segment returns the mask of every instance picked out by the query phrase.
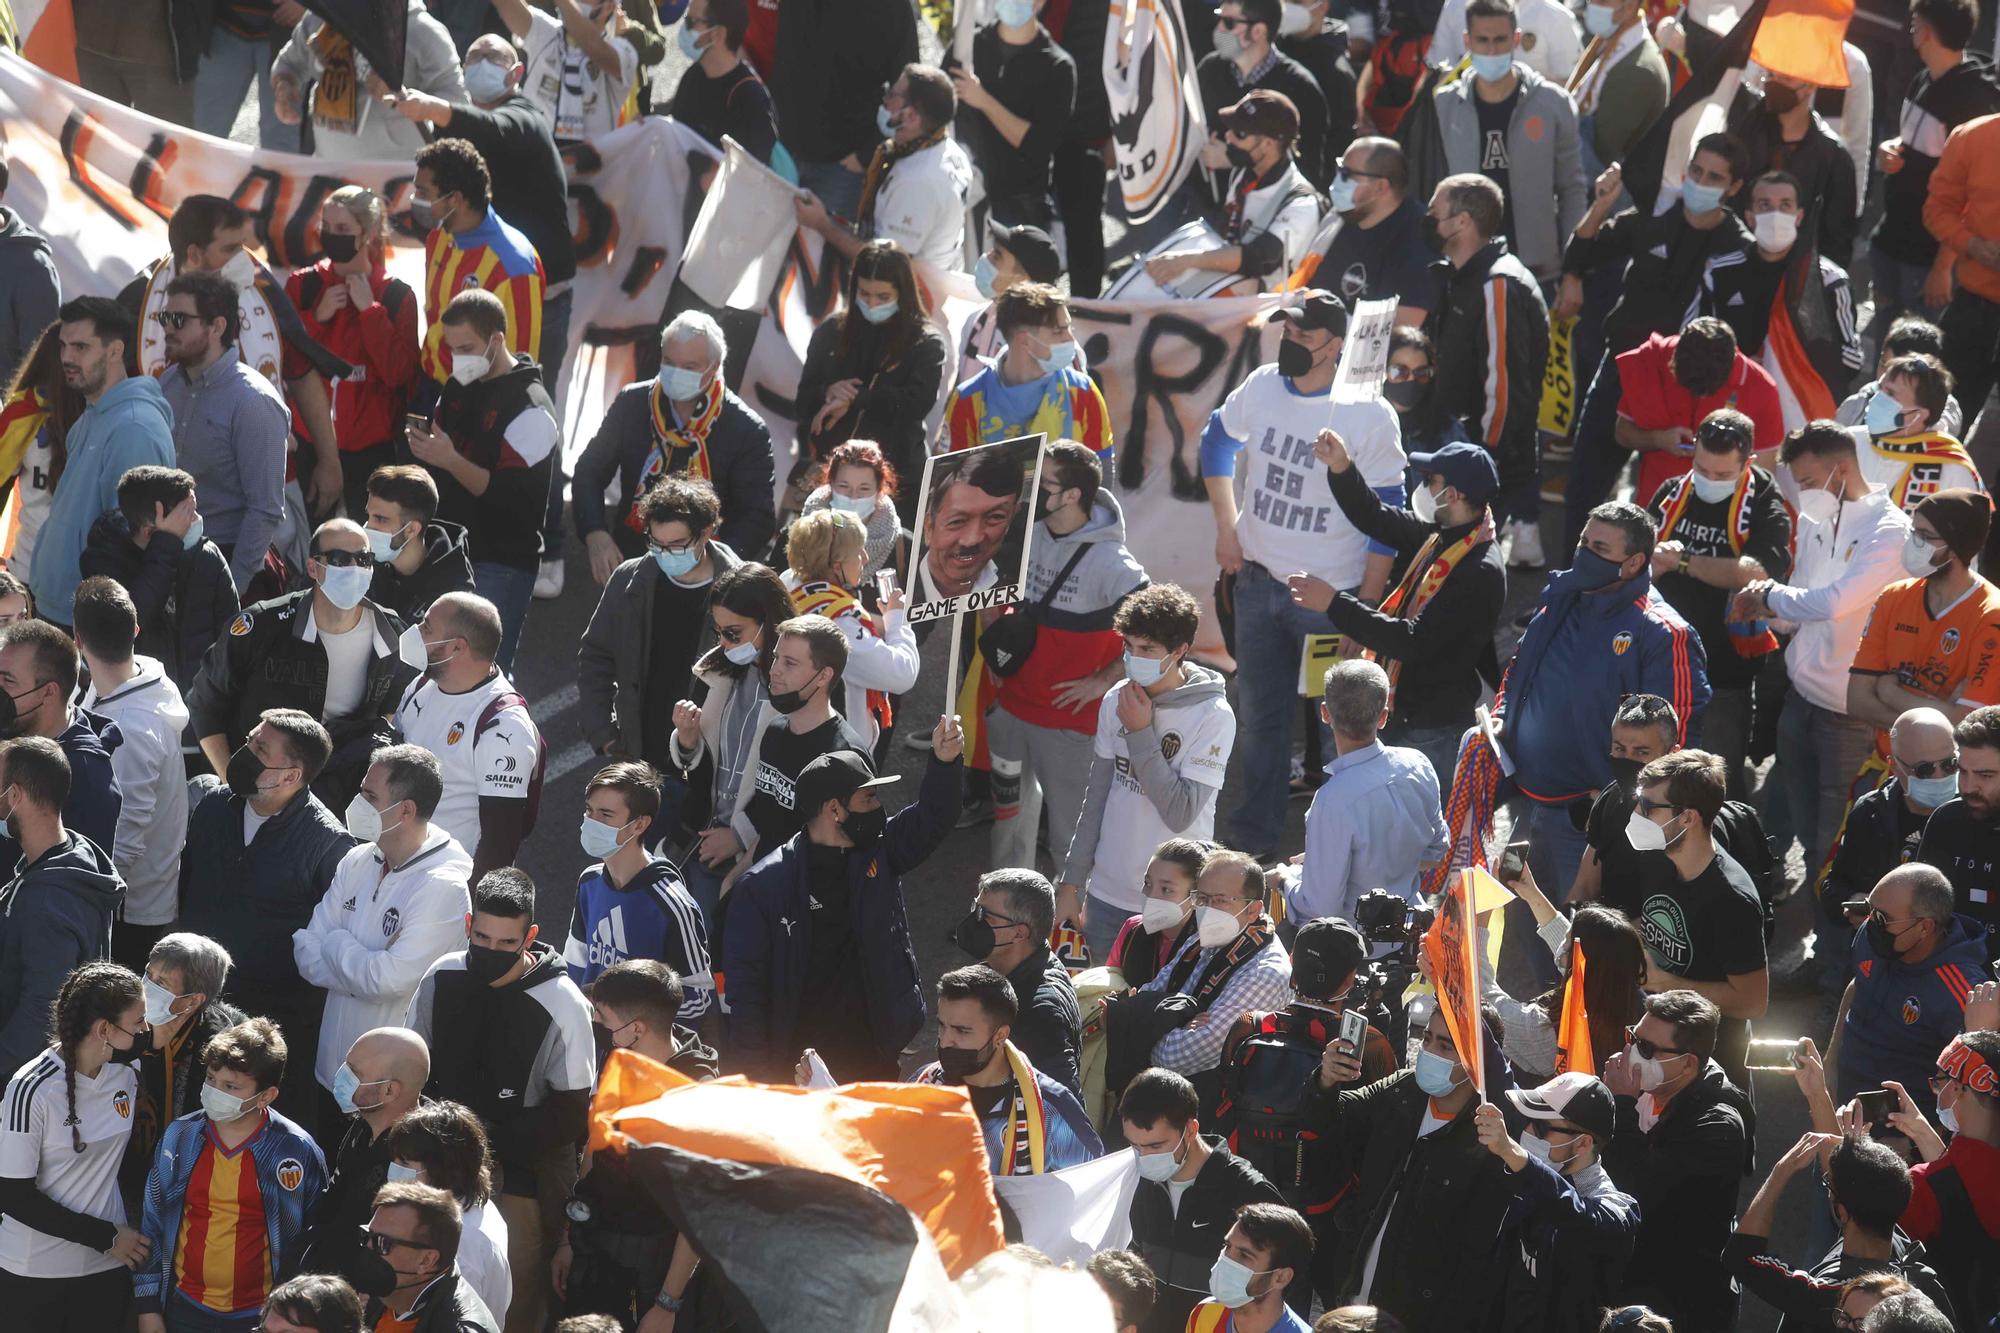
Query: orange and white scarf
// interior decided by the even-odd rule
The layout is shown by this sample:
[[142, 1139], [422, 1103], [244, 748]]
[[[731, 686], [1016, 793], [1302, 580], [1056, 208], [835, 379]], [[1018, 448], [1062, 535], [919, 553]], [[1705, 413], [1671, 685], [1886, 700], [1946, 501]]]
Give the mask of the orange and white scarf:
[[[827, 582], [803, 583], [792, 592], [792, 600], [796, 614], [817, 614], [836, 621], [851, 615], [866, 637], [878, 637], [873, 623], [858, 600], [846, 590]], [[886, 732], [894, 720], [891, 696], [880, 690], [870, 689], [866, 691], [867, 710], [881, 731]]]
[[[239, 326], [236, 349], [243, 362], [262, 374], [283, 394], [282, 365], [284, 345], [275, 313], [261, 290], [263, 278], [261, 271], [257, 281], [239, 289]], [[169, 367], [165, 344], [165, 331], [155, 316], [166, 311], [168, 302], [167, 287], [177, 274], [177, 265], [170, 257], [159, 260], [148, 280], [141, 307], [139, 362], [143, 372], [156, 378], [164, 375]]]
[[[1441, 550], [1442, 532], [1433, 532], [1419, 549], [1397, 586], [1389, 593], [1380, 606], [1382, 614], [1405, 620], [1416, 620], [1470, 551], [1481, 543], [1492, 541], [1496, 534], [1490, 511], [1464, 537]], [[1400, 660], [1390, 660], [1386, 666], [1393, 692], [1402, 664]], [[1379, 660], [1372, 650], [1363, 654], [1370, 660]]]
[[719, 377], [697, 401], [690, 421], [678, 425], [662, 380], [656, 378], [649, 400], [654, 447], [645, 464], [626, 521], [631, 530], [644, 535], [646, 528], [640, 516], [640, 502], [652, 485], [667, 474], [682, 473], [697, 479], [711, 480], [713, 475], [706, 437], [721, 413], [726, 394]]

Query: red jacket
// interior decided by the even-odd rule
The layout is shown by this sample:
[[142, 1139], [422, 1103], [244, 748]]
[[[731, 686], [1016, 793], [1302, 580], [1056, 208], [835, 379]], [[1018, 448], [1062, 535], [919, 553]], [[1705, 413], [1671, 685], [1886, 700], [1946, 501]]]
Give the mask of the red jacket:
[[[1694, 428], [1714, 410], [1728, 406], [1744, 413], [1754, 423], [1754, 451], [1772, 450], [1782, 443], [1784, 432], [1782, 410], [1775, 383], [1767, 371], [1738, 350], [1729, 380], [1717, 393], [1696, 400], [1672, 375], [1671, 358], [1679, 337], [1654, 334], [1637, 347], [1616, 356], [1622, 394], [1617, 413], [1641, 429]], [[1673, 450], [1649, 450], [1642, 454], [1634, 500], [1642, 507], [1647, 506], [1662, 483], [1691, 469], [1691, 454]]]
[[286, 288], [310, 335], [355, 367], [353, 374], [334, 385], [334, 410], [341, 450], [347, 453], [399, 439], [400, 423], [419, 365], [416, 293], [404, 283], [389, 278], [379, 263], [368, 276], [375, 303], [363, 312], [346, 305], [323, 323], [318, 317], [318, 304], [327, 289], [340, 280], [332, 274], [331, 261], [323, 259], [311, 267], [293, 271]]

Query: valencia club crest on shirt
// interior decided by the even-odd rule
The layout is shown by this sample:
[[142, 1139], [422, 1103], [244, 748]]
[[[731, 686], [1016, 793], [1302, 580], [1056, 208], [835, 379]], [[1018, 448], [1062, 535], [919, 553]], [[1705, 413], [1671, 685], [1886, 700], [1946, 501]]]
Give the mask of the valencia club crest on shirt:
[[395, 936], [400, 922], [400, 912], [398, 908], [390, 907], [384, 911], [381, 923], [382, 933], [385, 937]]
[[1612, 638], [1611, 645], [1614, 656], [1622, 657], [1631, 648], [1633, 641], [1633, 635], [1628, 631], [1621, 631]]
[[1958, 628], [1947, 628], [1940, 637], [1939, 645], [1942, 654], [1948, 655], [1954, 652], [1960, 641], [1960, 633]]
[[1915, 1025], [1921, 1018], [1921, 1003], [1914, 995], [1904, 997], [1901, 1008], [1902, 1019], [1906, 1026]]
[[249, 633], [253, 624], [253, 616], [246, 611], [238, 614], [231, 622], [228, 632], [232, 637], [243, 637]]
[[120, 1090], [113, 1095], [112, 1102], [113, 1108], [121, 1119], [130, 1119], [132, 1112], [132, 1100], [129, 1091]]
[[448, 746], [455, 746], [464, 735], [464, 726], [462, 722], [454, 722], [447, 732], [446, 742]]
[[276, 1174], [277, 1181], [286, 1192], [296, 1191], [303, 1182], [303, 1165], [299, 1159], [288, 1157], [279, 1163]]

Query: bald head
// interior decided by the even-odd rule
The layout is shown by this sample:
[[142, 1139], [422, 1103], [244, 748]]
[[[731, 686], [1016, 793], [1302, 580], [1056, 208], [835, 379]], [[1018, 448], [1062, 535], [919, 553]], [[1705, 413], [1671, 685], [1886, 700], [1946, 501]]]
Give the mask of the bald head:
[[1897, 718], [1890, 730], [1892, 754], [1908, 763], [1932, 762], [1950, 757], [1956, 753], [1952, 722], [1940, 711], [1929, 706], [1907, 710]]
[[478, 37], [467, 49], [465, 63], [469, 64], [479, 60], [488, 60], [505, 69], [511, 69], [520, 62], [513, 44], [501, 35], [489, 33]]
[[367, 551], [368, 541], [365, 531], [359, 524], [344, 518], [333, 518], [323, 523], [315, 530], [312, 540], [311, 553], [316, 555], [329, 550], [355, 551]]
[[453, 592], [438, 597], [431, 605], [424, 618], [424, 639], [434, 644], [450, 640], [463, 640], [468, 660], [480, 664], [481, 675], [496, 658], [502, 635], [502, 622], [495, 603], [475, 593]]
[[346, 1062], [357, 1078], [361, 1089], [354, 1099], [377, 1129], [385, 1128], [416, 1106], [431, 1071], [430, 1051], [422, 1036], [408, 1028], [386, 1027], [369, 1030], [353, 1042], [348, 1051]]

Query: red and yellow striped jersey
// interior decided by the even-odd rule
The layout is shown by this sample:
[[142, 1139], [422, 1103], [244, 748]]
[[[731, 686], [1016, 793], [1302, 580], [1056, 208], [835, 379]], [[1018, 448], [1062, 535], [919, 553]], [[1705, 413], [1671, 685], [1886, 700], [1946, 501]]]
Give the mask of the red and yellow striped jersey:
[[441, 384], [450, 376], [451, 353], [442, 343], [442, 314], [453, 298], [464, 290], [485, 289], [497, 295], [506, 311], [508, 349], [539, 359], [545, 277], [539, 256], [529, 239], [489, 208], [485, 221], [468, 231], [454, 234], [442, 226], [433, 229], [426, 241], [425, 313], [427, 324], [421, 356], [422, 371]]
[[262, 1126], [233, 1150], [223, 1148], [212, 1125], [205, 1126], [202, 1151], [189, 1180], [174, 1262], [174, 1284], [181, 1293], [206, 1309], [225, 1314], [260, 1308], [273, 1285], [268, 1224], [251, 1147], [263, 1130]]

